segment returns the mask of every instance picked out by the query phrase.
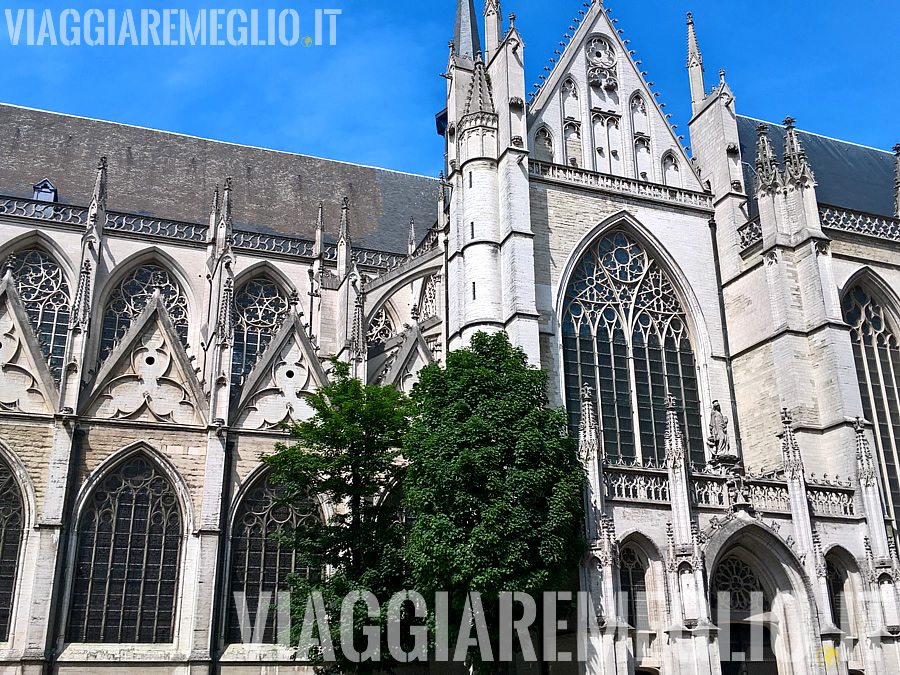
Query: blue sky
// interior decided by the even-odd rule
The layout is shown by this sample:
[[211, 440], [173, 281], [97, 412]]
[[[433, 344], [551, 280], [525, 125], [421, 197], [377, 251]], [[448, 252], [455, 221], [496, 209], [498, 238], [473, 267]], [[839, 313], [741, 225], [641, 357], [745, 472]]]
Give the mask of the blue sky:
[[[448, 40], [452, 38], [455, 0], [328, 0], [281, 0], [269, 3], [137, 3], [93, 4], [70, 0], [15, 4], [9, 0], [0, 4], [0, 101], [15, 104], [434, 176], [442, 166], [442, 140], [435, 134], [434, 116], [444, 105], [445, 81], [439, 77], [446, 63]], [[880, 0], [837, 1], [771, 0], [612, 0], [607, 3], [655, 85], [681, 133], [686, 133], [690, 101], [685, 63], [685, 13], [693, 11], [710, 86], [717, 81], [719, 68], [725, 68], [740, 114], [778, 122], [790, 113], [804, 129], [887, 150], [900, 140], [900, 67], [895, 34], [900, 21], [900, 3]], [[248, 47], [87, 47], [11, 46], [4, 9], [49, 8], [57, 15], [68, 7], [83, 13], [92, 7], [140, 10], [176, 6], [193, 11], [213, 7], [256, 9], [295, 7], [301, 20], [301, 32], [312, 33], [315, 7], [339, 7], [338, 46]], [[577, 0], [503, 0], [504, 13], [514, 11], [525, 42], [528, 85], [534, 83], [582, 4]]]

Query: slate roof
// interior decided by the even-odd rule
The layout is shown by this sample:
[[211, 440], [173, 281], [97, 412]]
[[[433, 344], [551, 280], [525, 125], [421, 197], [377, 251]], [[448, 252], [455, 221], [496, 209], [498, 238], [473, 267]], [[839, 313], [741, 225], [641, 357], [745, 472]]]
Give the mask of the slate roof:
[[[817, 198], [820, 203], [892, 218], [894, 211], [894, 190], [895, 158], [891, 152], [854, 144], [799, 130], [800, 139], [817, 182]], [[741, 155], [744, 166], [745, 181], [748, 191], [752, 196], [754, 183], [757, 135], [756, 128], [762, 121], [748, 117], [737, 116]], [[763, 121], [767, 125], [774, 150], [780, 160], [783, 156], [784, 126]]]
[[437, 221], [437, 179], [358, 165], [204, 139], [167, 132], [0, 104], [0, 194], [30, 198], [35, 184], [47, 177], [58, 190], [60, 202], [87, 205], [90, 201], [98, 158], [107, 155], [109, 164], [108, 209], [175, 220], [207, 223], [214, 188], [232, 176], [235, 228], [313, 239], [318, 204], [324, 202], [326, 239], [334, 242], [339, 228], [343, 196], [350, 198], [350, 231], [354, 246], [391, 252], [406, 253], [410, 218], [415, 218], [418, 240]]

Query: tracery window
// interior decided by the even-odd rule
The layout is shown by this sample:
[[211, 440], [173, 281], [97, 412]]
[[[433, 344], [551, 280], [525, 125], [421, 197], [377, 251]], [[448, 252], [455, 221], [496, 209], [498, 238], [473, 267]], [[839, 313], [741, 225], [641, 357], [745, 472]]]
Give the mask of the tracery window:
[[843, 298], [843, 318], [850, 327], [850, 334], [865, 418], [873, 423], [878, 456], [883, 481], [888, 493], [888, 507], [890, 516], [896, 520], [900, 506], [900, 478], [897, 473], [900, 462], [900, 357], [900, 346], [895, 329], [891, 324], [882, 306], [861, 285], [856, 285]]
[[8, 640], [15, 594], [15, 589], [20, 550], [23, 533], [24, 508], [22, 496], [18, 486], [8, 465], [0, 459], [0, 643]]
[[719, 593], [727, 594], [731, 612], [746, 613], [756, 610], [770, 611], [771, 607], [768, 596], [756, 574], [748, 564], [739, 558], [732, 555], [722, 560], [717, 567], [711, 582], [711, 605], [714, 610], [719, 610]]
[[244, 285], [235, 296], [234, 303], [235, 313], [234, 346], [232, 364], [232, 386], [237, 387], [241, 385], [267, 347], [287, 315], [289, 306], [288, 298], [278, 285], [267, 277], [257, 277]]
[[[304, 566], [298, 553], [282, 546], [271, 537], [281, 532], [301, 529], [307, 525], [313, 525], [320, 520], [319, 511], [313, 498], [294, 506], [284, 503], [285, 492], [283, 487], [272, 483], [268, 476], [257, 482], [244, 498], [237, 512], [232, 533], [230, 592], [227, 600], [229, 609], [227, 639], [229, 644], [243, 643], [240, 615], [235, 594], [244, 598], [249, 628], [255, 626], [258, 609], [268, 610], [277, 600], [277, 592], [289, 590], [285, 580], [289, 574], [299, 574], [307, 578], [318, 573]], [[275, 644], [278, 630], [276, 612], [269, 612], [261, 639], [262, 643]], [[256, 636], [255, 641], [260, 642], [260, 636]]]
[[70, 312], [70, 297], [69, 288], [62, 270], [58, 263], [41, 249], [34, 248], [20, 252], [10, 258], [9, 262], [16, 288], [55, 380], [59, 382], [62, 371]]
[[631, 547], [625, 547], [620, 554], [620, 586], [626, 606], [626, 618], [629, 625], [636, 630], [642, 631], [650, 629], [649, 612], [646, 578], [646, 568], [635, 550]]
[[386, 308], [381, 308], [370, 320], [366, 340], [369, 345], [385, 343], [397, 334], [394, 324], [387, 312]]
[[697, 368], [683, 309], [672, 283], [660, 267], [631, 236], [621, 231], [612, 231], [590, 246], [574, 269], [566, 293], [563, 311], [563, 350], [567, 407], [572, 432], [577, 433], [580, 417], [580, 392], [585, 383], [599, 393], [600, 427], [607, 459], [615, 463], [662, 463], [664, 459], [665, 397], [669, 391], [681, 405], [682, 430], [691, 461], [699, 465], [705, 463], [705, 457], [698, 389]]
[[103, 317], [101, 336], [100, 359], [105, 360], [142, 312], [158, 289], [169, 316], [182, 343], [186, 344], [188, 332], [188, 317], [187, 300], [179, 283], [171, 273], [157, 263], [148, 263], [137, 268], [128, 274], [112, 292], [107, 302]]
[[78, 524], [72, 597], [67, 633], [68, 642], [127, 643], [166, 643], [172, 641], [182, 537], [182, 518], [176, 494], [170, 482], [149, 458], [138, 454], [103, 478], [85, 507]]
[[438, 315], [438, 286], [440, 282], [440, 276], [436, 274], [430, 276], [425, 283], [422, 295], [420, 314], [420, 320], [423, 321]]

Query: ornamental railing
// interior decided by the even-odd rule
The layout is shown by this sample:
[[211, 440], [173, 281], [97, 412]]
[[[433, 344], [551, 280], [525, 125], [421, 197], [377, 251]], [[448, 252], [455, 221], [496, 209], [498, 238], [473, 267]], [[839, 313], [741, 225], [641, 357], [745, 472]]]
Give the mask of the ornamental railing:
[[594, 172], [577, 168], [529, 160], [529, 172], [531, 176], [599, 189], [635, 197], [648, 199], [708, 210], [713, 208], [712, 195], [633, 179]]
[[826, 205], [819, 205], [820, 220], [823, 228], [829, 228], [886, 239], [893, 241], [900, 241], [900, 220]]
[[738, 232], [742, 251], [743, 251], [762, 241], [762, 231], [759, 216], [738, 228]]
[[0, 197], [0, 215], [14, 216], [75, 225], [87, 225], [88, 208], [27, 199], [7, 197]]
[[855, 516], [855, 508], [852, 489], [812, 487], [807, 490], [808, 498], [812, 511], [815, 515], [822, 516], [851, 517]]
[[657, 470], [637, 469], [630, 469], [622, 467], [604, 468], [603, 474], [605, 497], [610, 500], [668, 503], [670, 499], [670, 492], [668, 476], [666, 472]]
[[[108, 211], [104, 229], [111, 231], [157, 238], [171, 239], [196, 243], [206, 243], [209, 232], [209, 225], [120, 212]], [[0, 216], [10, 216], [64, 224], [86, 226], [88, 221], [88, 209], [84, 207], [14, 197], [0, 196]], [[286, 255], [308, 260], [313, 260], [315, 254], [313, 241], [289, 236], [240, 230], [234, 230], [234, 246], [238, 249]], [[352, 251], [353, 261], [362, 267], [374, 269], [381, 272], [393, 269], [408, 259], [408, 255], [354, 247]], [[323, 255], [326, 261], [334, 262], [337, 258], [337, 247], [333, 243], [324, 246]], [[419, 247], [427, 246], [430, 251], [437, 245], [437, 233], [432, 229]]]
[[150, 236], [177, 239], [195, 242], [206, 242], [209, 227], [206, 225], [114, 212], [107, 212], [106, 229]]

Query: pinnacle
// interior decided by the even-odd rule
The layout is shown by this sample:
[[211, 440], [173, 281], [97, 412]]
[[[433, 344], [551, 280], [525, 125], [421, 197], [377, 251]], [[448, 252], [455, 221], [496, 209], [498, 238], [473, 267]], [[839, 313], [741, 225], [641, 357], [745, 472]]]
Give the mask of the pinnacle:
[[476, 54], [482, 51], [479, 28], [473, 0], [458, 0], [453, 46], [455, 56], [474, 59]]
[[464, 115], [481, 112], [494, 113], [495, 110], [493, 102], [491, 85], [483, 62], [480, 58], [480, 53], [479, 53], [466, 103]]

